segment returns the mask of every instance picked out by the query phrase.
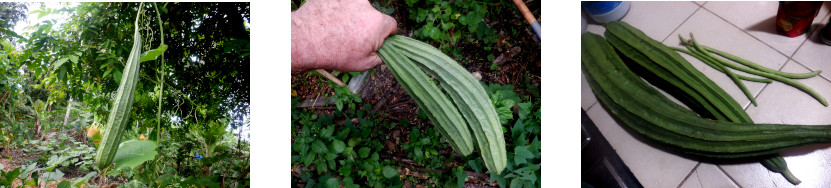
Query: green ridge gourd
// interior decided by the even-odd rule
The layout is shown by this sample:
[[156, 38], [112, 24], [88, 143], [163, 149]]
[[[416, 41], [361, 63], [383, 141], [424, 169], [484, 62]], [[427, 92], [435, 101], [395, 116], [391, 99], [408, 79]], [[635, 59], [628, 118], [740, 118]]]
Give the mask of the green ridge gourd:
[[[390, 58], [387, 49], [393, 51], [415, 61], [400, 61], [395, 63], [410, 64], [409, 71], [418, 66], [421, 70], [416, 72], [421, 74], [425, 72], [437, 80], [442, 88], [450, 97], [452, 101], [466, 121], [466, 124], [456, 125], [472, 131], [482, 158], [489, 171], [500, 174], [507, 165], [507, 158], [504, 137], [498, 115], [490, 99], [481, 84], [471, 74], [455, 61], [434, 47], [430, 45], [414, 39], [402, 36], [391, 36], [386, 39], [384, 44], [381, 48], [385, 52], [380, 55], [390, 67], [398, 67], [398, 65], [390, 65]], [[397, 79], [401, 82], [402, 70], [395, 70]], [[401, 85], [409, 88], [404, 90], [412, 90], [415, 86], [405, 83]], [[420, 82], [420, 85], [433, 84]], [[459, 142], [450, 144], [459, 146]]]
[[135, 27], [134, 42], [124, 70], [116, 95], [116, 99], [113, 103], [108, 120], [107, 125], [94, 158], [94, 164], [100, 169], [104, 169], [110, 165], [116, 152], [125, 128], [127, 125], [134, 100], [136, 86], [139, 79], [139, 62], [141, 51], [142, 38], [139, 32], [138, 24], [142, 3], [137, 14], [134, 26]]
[[650, 139], [690, 154], [707, 157], [722, 158], [733, 158], [759, 156], [774, 154], [793, 147], [810, 144], [831, 142], [831, 125], [818, 125], [814, 126], [798, 125], [736, 123], [708, 119], [700, 117], [670, 100], [638, 77], [626, 67], [608, 43], [601, 37], [595, 34], [588, 33], [582, 35], [582, 52], [581, 59], [583, 71], [590, 86], [600, 101], [614, 117], [621, 120], [622, 124], [628, 127]]

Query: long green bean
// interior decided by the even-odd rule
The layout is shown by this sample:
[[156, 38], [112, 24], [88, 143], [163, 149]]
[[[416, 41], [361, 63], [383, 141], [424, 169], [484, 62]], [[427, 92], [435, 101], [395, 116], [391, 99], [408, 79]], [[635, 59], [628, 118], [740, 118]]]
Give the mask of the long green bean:
[[[738, 78], [743, 80], [756, 82], [763, 83], [769, 83], [773, 81], [770, 79], [764, 78], [748, 77], [750, 76], [741, 75], [737, 74]], [[694, 57], [700, 60], [703, 58], [697, 55], [699, 54], [694, 54], [691, 52], [687, 50], [681, 48], [673, 47], [669, 47], [672, 49], [676, 51], [684, 53]], [[701, 61], [703, 62], [709, 66], [721, 72], [725, 72], [722, 70], [717, 68], [717, 65], [713, 65], [711, 62], [707, 61]]]
[[698, 53], [699, 59], [703, 61], [708, 61], [713, 64], [715, 65], [725, 73], [739, 88], [746, 96], [754, 106], [758, 106], [753, 96], [741, 80], [731, 71], [711, 58], [711, 57], [706, 54], [705, 54], [700, 51], [696, 51], [695, 47], [685, 46], [693, 53]]
[[821, 70], [817, 70], [812, 72], [806, 73], [792, 73], [784, 72], [768, 68], [757, 64], [750, 61], [733, 55], [726, 52], [722, 51], [703, 45], [697, 44], [705, 50], [712, 53], [723, 57], [730, 60], [741, 64], [754, 69], [782, 76], [788, 78], [799, 79], [810, 78], [815, 76], [821, 73]]
[[[764, 77], [787, 84], [800, 90], [811, 96], [819, 101], [823, 105], [827, 107], [828, 105], [827, 101], [821, 95], [811, 88], [801, 83], [797, 82], [792, 79], [771, 73], [756, 70], [752, 69], [747, 69], [749, 70], [747, 73], [753, 74]], [[740, 67], [720, 59], [714, 58], [718, 63], [729, 66], [734, 65], [735, 67], [730, 68]], [[697, 43], [695, 41], [691, 33], [691, 41], [686, 42], [687, 46], [691, 45], [695, 47]], [[684, 42], [684, 40], [681, 41]]]

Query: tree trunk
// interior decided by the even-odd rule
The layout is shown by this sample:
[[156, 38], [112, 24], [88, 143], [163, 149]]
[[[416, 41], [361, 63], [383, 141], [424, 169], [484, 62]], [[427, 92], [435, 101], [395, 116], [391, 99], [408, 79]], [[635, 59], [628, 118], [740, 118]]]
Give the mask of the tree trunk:
[[68, 123], [68, 119], [70, 115], [72, 103], [71, 104], [72, 100], [71, 97], [67, 103], [67, 109], [66, 114], [65, 116], [63, 125], [66, 126]]
[[36, 121], [37, 133], [38, 139], [41, 139], [43, 136], [41, 130], [40, 119], [38, 114], [35, 114]]

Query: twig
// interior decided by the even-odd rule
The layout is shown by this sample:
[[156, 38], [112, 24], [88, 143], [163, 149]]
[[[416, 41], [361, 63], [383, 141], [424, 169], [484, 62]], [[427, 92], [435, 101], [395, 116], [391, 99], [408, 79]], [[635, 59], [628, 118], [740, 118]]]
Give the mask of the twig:
[[335, 77], [327, 71], [323, 69], [316, 69], [317, 72], [321, 74], [328, 79], [332, 81], [341, 86], [345, 86], [345, 84], [340, 80]]
[[377, 113], [377, 112], [380, 108], [382, 106], [387, 102], [388, 98], [386, 95], [383, 95], [381, 100], [377, 103], [375, 105], [372, 110], [369, 114], [369, 115], [373, 115]]

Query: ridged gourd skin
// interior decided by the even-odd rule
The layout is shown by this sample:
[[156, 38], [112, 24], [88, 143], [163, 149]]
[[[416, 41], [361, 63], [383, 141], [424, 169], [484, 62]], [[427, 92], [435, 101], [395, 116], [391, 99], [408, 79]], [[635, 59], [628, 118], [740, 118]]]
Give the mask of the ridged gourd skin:
[[131, 113], [135, 95], [136, 86], [139, 79], [139, 62], [141, 51], [142, 38], [139, 32], [138, 16], [137, 15], [135, 26], [134, 42], [123, 73], [119, 86], [116, 93], [116, 98], [110, 110], [110, 114], [108, 118], [106, 130], [102, 132], [102, 137], [94, 159], [94, 164], [100, 169], [104, 169], [110, 165], [116, 153]]
[[[653, 61], [645, 55], [649, 51], [641, 51], [629, 45], [629, 44], [640, 45], [642, 50], [644, 45], [653, 45], [657, 48], [669, 48], [679, 52], [679, 49], [675, 49], [664, 45], [657, 41], [653, 40], [642, 32], [624, 22], [610, 24], [611, 30], [607, 30], [604, 34], [608, 43], [616, 49], [621, 55], [630, 58], [633, 63], [628, 64], [630, 68], [642, 70], [637, 74], [639, 75], [654, 85], [661, 87], [664, 91], [678, 99], [700, 115], [707, 118], [741, 123], [753, 123], [753, 121], [729, 95], [716, 85], [705, 85], [712, 81], [703, 76], [700, 82], [695, 82], [716, 91], [712, 94], [729, 96], [713, 99], [721, 99], [729, 101], [712, 101], [704, 99], [701, 93], [706, 91], [694, 89], [681, 80], [683, 78], [672, 74], [672, 71], [696, 71], [698, 70], [678, 69], [666, 69], [659, 66], [660, 62]], [[774, 172], [781, 173], [785, 176], [787, 180], [794, 184], [801, 182], [791, 174], [783, 157], [777, 154], [772, 154], [768, 157], [764, 158], [761, 162], [764, 166]], [[639, 39], [646, 41], [631, 40], [627, 43], [620, 39], [614, 33], [616, 30], [618, 33], [627, 32], [619, 35], [637, 35]], [[672, 64], [688, 64], [690, 63], [682, 59], [677, 59], [669, 58], [677, 61]], [[738, 113], [736, 117], [740, 117], [731, 119], [722, 114], [728, 114], [733, 112]], [[687, 53], [700, 59], [704, 56], [694, 54], [695, 50], [690, 49]], [[704, 60], [701, 61], [718, 70], [719, 66]], [[753, 79], [758, 82], [771, 82], [771, 79]], [[720, 108], [713, 105], [717, 102], [724, 104]], [[756, 65], [760, 71], [763, 67]], [[727, 73], [725, 70], [720, 71]]]
[[678, 70], [671, 73], [677, 76], [686, 85], [698, 91], [705, 91], [700, 93], [705, 100], [699, 102], [712, 104], [718, 109], [726, 109], [725, 111], [721, 111], [722, 115], [731, 120], [751, 119], [746, 114], [741, 112], [743, 110], [732, 97], [721, 89], [715, 89], [719, 86], [710, 80], [701, 78], [707, 78], [703, 74], [690, 64], [686, 60], [673, 50], [657, 41], [650, 38], [641, 31], [622, 21], [617, 21], [605, 24], [607, 36], [611, 35], [635, 49], [642, 52], [651, 52], [642, 54], [663, 68]]
[[434, 47], [430, 45], [414, 39], [402, 36], [391, 36], [386, 39], [384, 46], [389, 46], [393, 50], [412, 60], [412, 64], [436, 79], [440, 84], [441, 88], [448, 94], [466, 121], [467, 127], [472, 131], [486, 167], [492, 172], [501, 173], [507, 165], [507, 157], [502, 127], [494, 107], [482, 85], [465, 69], [455, 61]]
[[734, 158], [760, 156], [774, 154], [793, 147], [810, 144], [831, 142], [831, 125], [819, 125], [815, 126], [801, 125], [735, 123], [702, 118], [670, 100], [628, 69], [614, 50], [601, 36], [590, 33], [582, 34], [581, 43], [581, 60], [583, 72], [590, 86], [600, 102], [612, 114], [625, 125], [646, 137], [693, 155], [717, 158]]
[[425, 74], [408, 59], [393, 49], [396, 49], [386, 42], [379, 51], [379, 55], [388, 66], [389, 70], [412, 98], [426, 113], [431, 122], [435, 122], [438, 127], [439, 132], [446, 138], [454, 150], [464, 156], [471, 154], [473, 150], [472, 136], [458, 109], [452, 103], [448, 97], [434, 84], [430, 80]]

